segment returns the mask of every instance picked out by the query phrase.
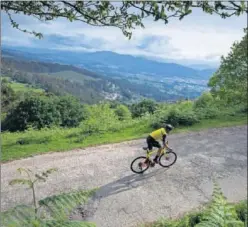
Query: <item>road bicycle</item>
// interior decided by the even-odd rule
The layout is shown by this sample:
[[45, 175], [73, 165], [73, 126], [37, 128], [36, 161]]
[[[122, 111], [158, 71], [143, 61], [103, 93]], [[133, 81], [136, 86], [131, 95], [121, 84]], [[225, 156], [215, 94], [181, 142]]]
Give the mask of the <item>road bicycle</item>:
[[[134, 159], [131, 164], [130, 166], [132, 171], [139, 174], [144, 173], [150, 166], [153, 167], [155, 166], [155, 162], [152, 160], [151, 159], [151, 155], [156, 152], [158, 151], [156, 150], [153, 151], [153, 150], [149, 152], [149, 151], [148, 147], [143, 147], [143, 151], [144, 149], [147, 153], [147, 155], [145, 156], [140, 156]], [[177, 157], [176, 153], [170, 150], [167, 149], [169, 148], [164, 147], [161, 152], [160, 156], [158, 160], [158, 164], [163, 167], [166, 168], [171, 166], [176, 162], [177, 158]], [[166, 144], [168, 145], [168, 140]], [[136, 169], [137, 166], [137, 171]]]

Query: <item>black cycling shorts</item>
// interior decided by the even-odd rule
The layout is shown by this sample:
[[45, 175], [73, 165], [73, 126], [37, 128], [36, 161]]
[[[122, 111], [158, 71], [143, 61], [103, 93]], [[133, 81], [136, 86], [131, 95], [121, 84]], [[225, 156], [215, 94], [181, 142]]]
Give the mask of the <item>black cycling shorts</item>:
[[152, 137], [149, 135], [147, 138], [148, 149], [151, 150], [152, 150], [153, 147], [161, 148], [161, 144]]

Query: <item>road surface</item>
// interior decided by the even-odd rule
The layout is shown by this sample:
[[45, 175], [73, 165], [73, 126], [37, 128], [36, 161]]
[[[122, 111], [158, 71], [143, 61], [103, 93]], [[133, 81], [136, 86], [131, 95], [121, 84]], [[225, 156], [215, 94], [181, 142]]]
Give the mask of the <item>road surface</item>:
[[86, 206], [81, 207], [72, 215], [72, 219], [82, 219], [81, 212], [85, 219], [94, 222], [100, 227], [131, 227], [145, 221], [154, 221], [162, 216], [171, 217], [177, 217], [187, 211], [200, 207], [211, 198], [212, 188], [212, 180], [217, 179], [225, 194], [230, 201], [238, 201], [247, 198], [247, 126], [238, 126], [238, 127], [211, 129], [198, 132], [176, 134], [169, 137], [169, 144], [179, 156], [176, 164], [167, 169], [161, 168], [158, 164], [142, 175], [134, 174], [130, 171], [130, 163], [136, 157], [145, 153], [140, 148], [145, 145], [145, 140], [139, 140], [70, 151], [46, 154], [2, 164], [1, 189], [1, 201], [2, 209], [5, 210], [21, 203], [31, 203], [30, 191], [23, 186], [9, 186], [8, 182], [12, 179], [19, 176], [15, 170], [20, 167], [24, 167], [39, 171], [54, 167], [60, 170], [52, 175], [46, 184], [42, 183], [37, 187], [37, 195], [39, 199], [52, 195], [76, 189], [88, 189], [99, 187], [98, 191]]

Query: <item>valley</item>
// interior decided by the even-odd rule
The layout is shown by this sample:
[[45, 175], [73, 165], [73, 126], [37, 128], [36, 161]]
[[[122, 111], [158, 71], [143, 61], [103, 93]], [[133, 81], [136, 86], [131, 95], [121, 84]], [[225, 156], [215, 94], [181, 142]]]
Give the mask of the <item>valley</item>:
[[[15, 76], [17, 71], [26, 75], [32, 73], [39, 74], [39, 76], [51, 80], [58, 79], [67, 81], [67, 83], [73, 83], [82, 86], [71, 94], [80, 98], [82, 102], [90, 103], [97, 103], [102, 100], [114, 100], [126, 103], [130, 103], [139, 101], [145, 98], [153, 99], [159, 102], [172, 102], [183, 99], [194, 99], [200, 96], [202, 92], [208, 90], [207, 83], [212, 74], [214, 73], [215, 69], [195, 69], [172, 63], [166, 63], [158, 62], [143, 58], [126, 55], [122, 55], [111, 52], [98, 52], [90, 53], [84, 52], [80, 53], [76, 52], [60, 51], [51, 51], [39, 49], [36, 50], [27, 48], [28, 50], [8, 48], [4, 47], [2, 59], [3, 65], [3, 73], [7, 73], [20, 83], [20, 77]], [[49, 89], [43, 85], [39, 84], [40, 88]], [[82, 98], [82, 89], [84, 94], [88, 98]], [[25, 82], [30, 83], [30, 81]]]

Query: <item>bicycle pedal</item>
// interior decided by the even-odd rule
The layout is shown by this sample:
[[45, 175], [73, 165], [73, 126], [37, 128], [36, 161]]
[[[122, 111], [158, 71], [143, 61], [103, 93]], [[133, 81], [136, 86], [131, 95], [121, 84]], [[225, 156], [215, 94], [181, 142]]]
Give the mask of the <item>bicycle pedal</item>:
[[151, 162], [150, 165], [152, 167], [156, 166], [155, 165], [155, 162]]

